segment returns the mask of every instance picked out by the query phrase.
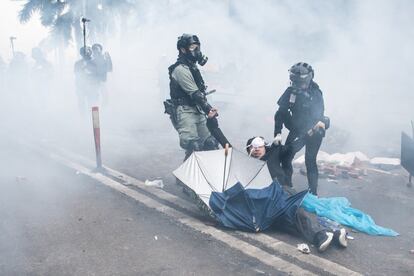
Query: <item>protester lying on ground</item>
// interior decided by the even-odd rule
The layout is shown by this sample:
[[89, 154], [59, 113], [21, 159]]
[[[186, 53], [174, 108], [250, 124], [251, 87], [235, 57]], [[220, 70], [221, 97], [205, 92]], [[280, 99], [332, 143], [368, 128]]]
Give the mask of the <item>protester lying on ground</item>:
[[[333, 240], [341, 247], [347, 247], [346, 230], [340, 226], [333, 226], [325, 219], [307, 211], [303, 207], [299, 207], [296, 212], [294, 220], [283, 219], [274, 223], [275, 227], [278, 227], [288, 231], [295, 230], [301, 234], [304, 238], [315, 245], [318, 251], [322, 252], [326, 250]], [[299, 139], [289, 146], [275, 145], [266, 146], [265, 140], [261, 137], [252, 137], [247, 142], [247, 151], [250, 156], [267, 162], [270, 174], [274, 180], [285, 180], [284, 172], [281, 167], [280, 161], [286, 151], [295, 150], [295, 147], [301, 147], [303, 142]], [[218, 125], [217, 119], [214, 117], [207, 119], [207, 125], [211, 133], [219, 142], [223, 146], [230, 144]], [[282, 193], [289, 197], [298, 193], [293, 188], [288, 186], [283, 186]]]

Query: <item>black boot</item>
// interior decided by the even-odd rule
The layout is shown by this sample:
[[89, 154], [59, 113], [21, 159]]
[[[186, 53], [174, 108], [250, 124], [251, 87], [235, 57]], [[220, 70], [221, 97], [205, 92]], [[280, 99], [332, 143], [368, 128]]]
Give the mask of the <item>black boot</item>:
[[308, 171], [307, 175], [309, 188], [309, 192], [314, 195], [317, 196], [318, 178], [318, 173], [311, 173]]

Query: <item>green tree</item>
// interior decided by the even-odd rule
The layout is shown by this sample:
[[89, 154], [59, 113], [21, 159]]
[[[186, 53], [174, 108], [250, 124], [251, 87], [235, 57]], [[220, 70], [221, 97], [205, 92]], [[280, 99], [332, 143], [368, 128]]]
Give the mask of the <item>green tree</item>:
[[101, 39], [104, 40], [113, 30], [117, 17], [128, 15], [129, 10], [134, 9], [134, 0], [27, 0], [23, 7], [19, 13], [19, 19], [21, 23], [27, 23], [33, 16], [37, 12], [40, 16], [40, 20], [42, 25], [50, 29], [52, 38], [59, 44], [67, 45], [74, 40], [79, 49], [82, 44], [82, 31], [80, 21], [82, 17], [86, 17], [91, 20], [88, 30], [89, 37], [96, 41]]

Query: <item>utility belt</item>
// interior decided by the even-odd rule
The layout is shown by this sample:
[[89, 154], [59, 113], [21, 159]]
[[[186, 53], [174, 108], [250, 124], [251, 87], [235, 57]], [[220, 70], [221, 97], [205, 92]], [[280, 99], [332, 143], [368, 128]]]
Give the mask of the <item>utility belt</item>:
[[177, 107], [180, 106], [184, 106], [182, 105], [188, 106], [197, 107], [197, 105], [191, 101], [185, 98], [178, 98], [174, 99], [168, 99], [163, 102], [164, 106], [164, 113], [169, 115], [171, 121], [175, 129], [177, 129]]
[[190, 99], [184, 98], [174, 98], [176, 99], [171, 99], [172, 103], [176, 106], [184, 105], [189, 106], [193, 106], [193, 107], [197, 105], [192, 101], [188, 100]]

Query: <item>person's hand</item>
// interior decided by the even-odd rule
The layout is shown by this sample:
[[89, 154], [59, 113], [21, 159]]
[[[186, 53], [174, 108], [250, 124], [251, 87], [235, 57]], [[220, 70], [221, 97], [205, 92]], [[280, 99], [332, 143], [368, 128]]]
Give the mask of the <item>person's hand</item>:
[[213, 118], [218, 116], [218, 110], [216, 108], [212, 108], [207, 115], [209, 119], [210, 118]]
[[326, 130], [325, 129], [325, 123], [321, 121], [318, 121], [318, 122], [314, 127], [315, 130], [320, 129]]
[[278, 134], [274, 137], [273, 144], [277, 145], [281, 145], [282, 141], [282, 137], [280, 133]]

